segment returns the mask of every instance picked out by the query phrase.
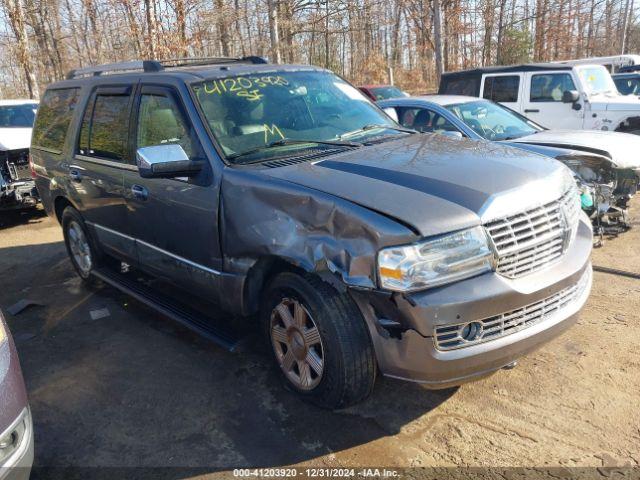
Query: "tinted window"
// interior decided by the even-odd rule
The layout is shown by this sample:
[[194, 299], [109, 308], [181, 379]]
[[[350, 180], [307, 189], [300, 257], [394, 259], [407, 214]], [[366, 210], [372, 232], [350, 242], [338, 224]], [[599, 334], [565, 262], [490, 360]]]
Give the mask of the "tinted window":
[[153, 94], [142, 94], [140, 102], [137, 135], [137, 148], [169, 144], [180, 144], [191, 160], [204, 158], [203, 150], [190, 123], [184, 116], [173, 95], [167, 92], [167, 95]]
[[450, 94], [470, 96], [477, 96], [479, 91], [479, 82], [477, 78], [469, 77], [470, 78], [458, 79], [443, 79], [443, 83], [439, 93], [444, 94]]
[[498, 102], [517, 102], [519, 89], [520, 77], [518, 76], [496, 76], [498, 77], [486, 76], [484, 86], [483, 97]]
[[624, 95], [640, 95], [640, 77], [622, 77], [620, 78], [615, 78], [614, 81], [620, 93]]
[[531, 81], [530, 102], [561, 102], [564, 91], [577, 90], [570, 74], [562, 74], [543, 74], [533, 75]]
[[79, 91], [76, 87], [72, 89], [48, 90], [45, 94], [40, 105], [34, 128], [32, 143], [35, 147], [45, 148], [59, 153], [62, 151], [68, 128], [72, 118], [74, 110], [78, 101]]
[[127, 144], [129, 109], [130, 95], [110, 95], [96, 94], [94, 102], [89, 102], [84, 115], [79, 142], [79, 153], [86, 155], [95, 156], [117, 161], [124, 161], [127, 156]]

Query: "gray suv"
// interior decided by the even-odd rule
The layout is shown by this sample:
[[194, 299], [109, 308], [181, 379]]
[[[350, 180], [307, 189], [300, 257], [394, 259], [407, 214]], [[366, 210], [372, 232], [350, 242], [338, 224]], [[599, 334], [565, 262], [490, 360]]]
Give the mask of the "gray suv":
[[[587, 298], [591, 287], [591, 225], [583, 213], [571, 172], [555, 160], [494, 144], [417, 134], [398, 125], [350, 84], [329, 71], [310, 66], [268, 64], [258, 57], [239, 59], [128, 62], [72, 71], [66, 80], [47, 87], [37, 116], [31, 149], [37, 186], [47, 212], [60, 221], [72, 264], [85, 282], [105, 281], [232, 350], [248, 331], [261, 329], [285, 381], [302, 396], [331, 409], [362, 401], [372, 390], [377, 374], [424, 383], [431, 388], [444, 388], [480, 378], [502, 368], [570, 327]], [[211, 317], [211, 312], [228, 311], [237, 319], [229, 325]]]

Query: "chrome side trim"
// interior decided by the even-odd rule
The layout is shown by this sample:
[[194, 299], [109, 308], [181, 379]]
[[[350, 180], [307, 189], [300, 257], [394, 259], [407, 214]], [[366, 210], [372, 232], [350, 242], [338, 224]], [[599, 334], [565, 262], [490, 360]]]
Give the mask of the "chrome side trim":
[[222, 272], [202, 265], [170, 252], [160, 248], [152, 244], [116, 231], [92, 222], [85, 222], [85, 223], [94, 227], [119, 236], [152, 249], [162, 254], [170, 257], [183, 263], [212, 274], [217, 275], [222, 275]]
[[136, 243], [141, 244], [167, 256], [171, 257], [181, 262], [191, 266], [215, 275], [222, 275], [222, 272], [215, 270], [192, 261], [180, 256], [138, 239], [135, 239]]
[[121, 232], [116, 231], [98, 224], [89, 221], [85, 221], [85, 224], [89, 225], [95, 228], [98, 228], [109, 233], [122, 237], [135, 242], [136, 240], [135, 238], [121, 233]]
[[96, 164], [125, 170], [138, 172], [137, 166], [131, 164], [113, 161], [87, 156], [80, 154], [75, 154], [74, 159]]

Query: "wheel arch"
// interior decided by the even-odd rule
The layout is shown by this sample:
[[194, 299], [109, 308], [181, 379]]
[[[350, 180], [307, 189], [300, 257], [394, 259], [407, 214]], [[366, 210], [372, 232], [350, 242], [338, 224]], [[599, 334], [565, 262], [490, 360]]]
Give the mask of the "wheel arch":
[[78, 209], [66, 196], [60, 195], [55, 198], [54, 203], [54, 211], [56, 218], [61, 225], [62, 223], [62, 216], [65, 209], [69, 206]]
[[244, 288], [244, 294], [245, 304], [243, 310], [249, 315], [256, 314], [259, 310], [261, 298], [264, 287], [268, 284], [271, 279], [280, 273], [285, 272], [303, 273], [309, 271], [290, 259], [272, 255], [268, 255], [259, 258], [247, 273]]

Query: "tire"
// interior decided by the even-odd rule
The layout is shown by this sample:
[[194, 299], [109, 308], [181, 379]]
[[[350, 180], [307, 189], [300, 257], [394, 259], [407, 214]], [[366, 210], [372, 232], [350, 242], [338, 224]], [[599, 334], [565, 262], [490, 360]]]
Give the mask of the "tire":
[[[91, 273], [102, 264], [103, 257], [95, 246], [90, 236], [80, 213], [74, 207], [66, 207], [63, 212], [61, 219], [63, 234], [68, 255], [75, 270], [85, 284], [92, 287], [100, 285], [100, 281]], [[78, 243], [75, 238], [85, 245], [81, 248]]]
[[[274, 277], [264, 292], [261, 313], [261, 323], [268, 347], [286, 384], [303, 398], [325, 408], [334, 409], [343, 408], [364, 400], [373, 391], [377, 370], [373, 346], [364, 319], [349, 295], [340, 292], [314, 275], [285, 272]], [[287, 310], [290, 318], [287, 325]]]

